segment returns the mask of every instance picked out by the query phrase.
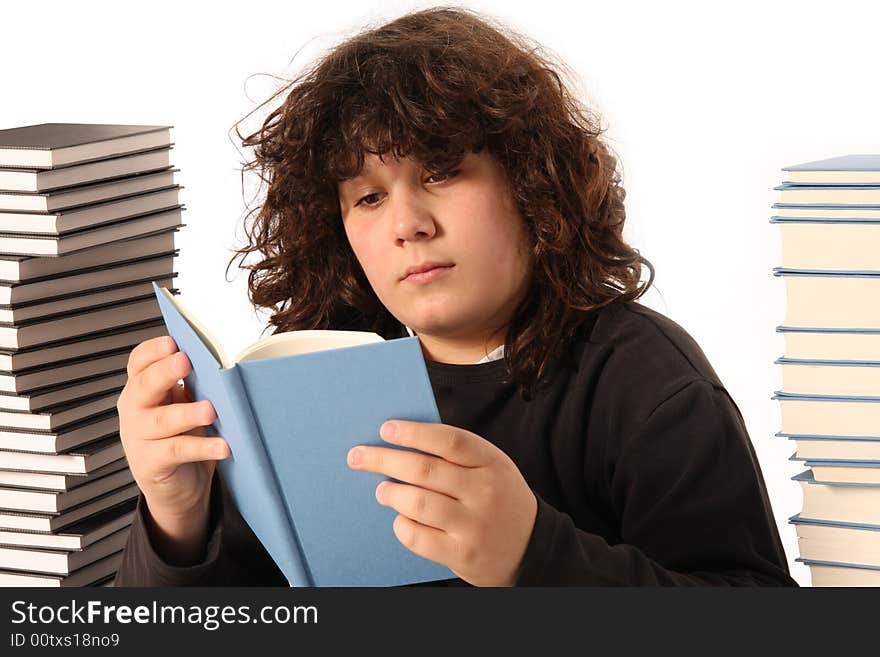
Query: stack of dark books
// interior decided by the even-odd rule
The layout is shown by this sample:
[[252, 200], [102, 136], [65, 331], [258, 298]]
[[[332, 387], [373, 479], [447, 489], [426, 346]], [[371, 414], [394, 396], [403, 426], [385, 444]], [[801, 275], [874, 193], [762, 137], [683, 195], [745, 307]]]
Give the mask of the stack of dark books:
[[127, 364], [130, 351], [141, 341], [167, 334], [151, 282], [173, 290], [175, 232], [182, 226], [179, 187], [174, 183], [169, 126], [43, 124], [0, 131], [0, 586], [87, 586], [112, 584], [133, 516], [138, 490], [127, 464], [120, 439], [116, 403], [127, 378]]

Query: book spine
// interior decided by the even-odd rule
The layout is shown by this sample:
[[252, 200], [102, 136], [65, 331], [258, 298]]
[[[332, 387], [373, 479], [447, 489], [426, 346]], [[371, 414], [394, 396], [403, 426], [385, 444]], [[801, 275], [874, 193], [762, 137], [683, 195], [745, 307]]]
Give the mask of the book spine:
[[[219, 461], [219, 466], [225, 478], [234, 484], [237, 474], [233, 472], [235, 458], [242, 457], [251, 463], [245, 467], [252, 475], [255, 471], [271, 478], [271, 482], [262, 482], [270, 488], [277, 504], [271, 508], [283, 508], [285, 517], [282, 522], [267, 522], [266, 531], [281, 532], [285, 550], [280, 552], [274, 547], [278, 541], [264, 539], [256, 525], [257, 518], [265, 518], [265, 514], [272, 510], [261, 507], [259, 499], [255, 505], [253, 500], [235, 500], [243, 516], [249, 523], [294, 587], [314, 586], [314, 581], [307, 564], [296, 529], [292, 511], [280, 485], [277, 472], [266, 450], [261, 432], [255, 420], [249, 396], [243, 382], [239, 368], [235, 366], [220, 372], [231, 408], [238, 425], [235, 429], [239, 430], [237, 445], [230, 443], [234, 457]], [[236, 486], [232, 485], [229, 490], [234, 494]], [[251, 510], [250, 505], [258, 507]], [[239, 451], [236, 455], [236, 445]], [[250, 487], [256, 483], [252, 481]]]

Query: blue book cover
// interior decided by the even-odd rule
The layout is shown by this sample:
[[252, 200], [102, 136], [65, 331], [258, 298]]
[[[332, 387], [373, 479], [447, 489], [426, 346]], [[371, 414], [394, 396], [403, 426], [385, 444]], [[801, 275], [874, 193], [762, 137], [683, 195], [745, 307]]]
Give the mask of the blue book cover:
[[[383, 340], [374, 334], [360, 333], [362, 344], [284, 356], [282, 342], [295, 333], [270, 336], [272, 346], [261, 358], [228, 361], [214, 338], [190, 316], [189, 321], [171, 294], [152, 283], [169, 333], [192, 363], [192, 373], [185, 379], [195, 401], [210, 399], [218, 417], [206, 433], [226, 439], [233, 454], [217, 464], [241, 514], [293, 586], [395, 586], [457, 577], [448, 568], [412, 553], [398, 541], [391, 526], [398, 512], [376, 502], [374, 492], [383, 475], [349, 469], [345, 458], [350, 448], [360, 444], [406, 449], [383, 442], [377, 432], [384, 421], [392, 418], [428, 422], [441, 421], [417, 337]], [[352, 337], [353, 332], [332, 332]]]
[[783, 167], [782, 171], [876, 171], [880, 172], [880, 154], [852, 154]]
[[772, 189], [779, 191], [817, 191], [842, 190], [871, 191], [880, 190], [880, 184], [874, 183], [856, 183], [848, 182], [844, 184], [836, 184], [798, 183], [786, 181]]
[[863, 278], [876, 279], [880, 278], [880, 272], [876, 271], [838, 271], [803, 269], [795, 269], [779, 267], [775, 267], [772, 271], [774, 276], [779, 277], [789, 276], [806, 277], [857, 278]]
[[783, 333], [821, 333], [844, 334], [859, 334], [880, 335], [880, 329], [854, 328], [833, 328], [811, 327], [797, 327], [781, 325], [776, 327], [776, 332]]
[[[832, 482], [816, 481], [812, 471], [808, 469], [789, 478], [798, 482], [803, 482], [814, 485], [838, 487], [840, 486], [866, 488], [879, 488], [880, 484], [869, 482]], [[805, 460], [794, 455], [788, 460], [798, 461]]]
[[880, 441], [880, 437], [874, 436], [854, 436], [832, 435], [804, 434], [796, 434], [781, 432], [777, 432], [774, 436], [798, 440], [832, 440], [855, 441]]
[[880, 367], [880, 362], [876, 361], [837, 360], [801, 359], [788, 358], [783, 356], [776, 359], [773, 364], [792, 364], [799, 365], [822, 366], [849, 367]]
[[869, 565], [827, 561], [823, 561], [801, 558], [796, 558], [795, 561], [803, 563], [809, 566], [825, 566], [840, 567], [864, 570], [880, 570], [880, 566], [873, 566]]
[[788, 523], [796, 525], [800, 524], [825, 526], [863, 530], [868, 531], [880, 531], [880, 525], [876, 525], [868, 524], [816, 519], [805, 517], [799, 513], [789, 517]]

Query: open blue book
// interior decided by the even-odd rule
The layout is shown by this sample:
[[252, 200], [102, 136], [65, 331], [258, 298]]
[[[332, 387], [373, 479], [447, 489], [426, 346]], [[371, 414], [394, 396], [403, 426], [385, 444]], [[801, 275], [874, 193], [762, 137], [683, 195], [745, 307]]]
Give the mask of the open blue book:
[[391, 526], [398, 512], [375, 501], [374, 491], [384, 476], [350, 469], [345, 459], [350, 448], [358, 444], [393, 447], [379, 438], [379, 426], [389, 418], [439, 423], [439, 415], [417, 337], [385, 340], [373, 333], [348, 331], [297, 331], [264, 337], [229, 360], [216, 340], [167, 290], [152, 283], [169, 333], [194, 366], [186, 381], [195, 401], [210, 399], [218, 418], [206, 431], [227, 441], [233, 455], [217, 464], [240, 513], [293, 586], [394, 586], [456, 577], [448, 568], [412, 553], [398, 541]]

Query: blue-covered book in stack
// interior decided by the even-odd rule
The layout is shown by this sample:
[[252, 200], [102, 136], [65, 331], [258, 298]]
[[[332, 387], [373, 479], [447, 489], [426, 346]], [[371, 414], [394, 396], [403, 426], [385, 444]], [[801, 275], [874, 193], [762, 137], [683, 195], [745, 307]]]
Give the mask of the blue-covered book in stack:
[[784, 168], [787, 180], [775, 189], [781, 193], [770, 222], [779, 226], [782, 237], [782, 264], [773, 273], [784, 280], [787, 298], [785, 320], [776, 330], [784, 336], [785, 354], [776, 361], [782, 368], [782, 389], [773, 397], [780, 402], [782, 429], [777, 435], [796, 445], [792, 460], [802, 462], [808, 469], [793, 477], [803, 489], [803, 510], [789, 520], [797, 529], [801, 561], [810, 567], [813, 586], [880, 586], [880, 155], [854, 154]]

